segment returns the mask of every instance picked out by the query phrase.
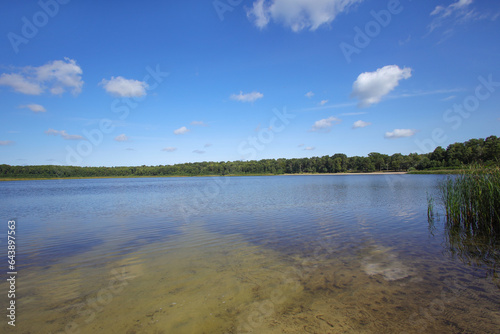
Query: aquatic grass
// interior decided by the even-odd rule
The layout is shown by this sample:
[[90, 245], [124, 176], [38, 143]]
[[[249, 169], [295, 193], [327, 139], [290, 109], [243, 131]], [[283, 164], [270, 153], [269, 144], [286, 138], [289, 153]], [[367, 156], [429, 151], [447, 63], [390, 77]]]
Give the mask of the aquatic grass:
[[466, 233], [496, 236], [500, 233], [500, 167], [484, 169], [477, 167], [471, 167], [460, 174], [453, 176], [448, 176], [439, 186], [442, 203], [445, 211], [448, 228], [452, 230], [459, 230]]
[[[500, 168], [483, 168], [474, 166], [457, 175], [450, 175], [439, 184], [439, 198], [445, 214], [445, 237], [448, 250], [452, 255], [471, 265], [478, 266], [486, 265], [488, 271], [494, 279], [498, 280], [498, 265], [500, 261]], [[434, 226], [434, 198], [428, 195], [428, 215], [429, 227], [432, 233]]]
[[434, 220], [435, 209], [434, 206], [434, 199], [432, 195], [427, 194], [428, 209], [427, 212], [428, 220], [431, 222], [435, 221]]

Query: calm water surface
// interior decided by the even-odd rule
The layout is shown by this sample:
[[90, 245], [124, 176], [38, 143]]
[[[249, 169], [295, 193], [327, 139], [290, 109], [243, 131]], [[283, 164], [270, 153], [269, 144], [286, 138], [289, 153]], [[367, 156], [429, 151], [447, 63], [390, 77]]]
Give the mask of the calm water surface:
[[[500, 286], [496, 262], [449, 242], [442, 221], [437, 220], [431, 228], [427, 219], [427, 194], [437, 194], [437, 184], [442, 175], [337, 175], [211, 178], [162, 178], [0, 182], [2, 225], [0, 232], [2, 248], [6, 248], [7, 220], [17, 218], [18, 264], [16, 333], [423, 333], [500, 333]], [[3, 319], [2, 332], [12, 331]], [[0, 291], [9, 291], [3, 278]], [[7, 304], [6, 293], [2, 293], [2, 306]]]

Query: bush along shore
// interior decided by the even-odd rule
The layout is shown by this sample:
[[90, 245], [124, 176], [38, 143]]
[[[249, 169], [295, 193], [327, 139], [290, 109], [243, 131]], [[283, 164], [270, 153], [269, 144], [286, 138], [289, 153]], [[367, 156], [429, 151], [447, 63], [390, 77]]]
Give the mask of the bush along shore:
[[479, 163], [484, 166], [500, 166], [500, 138], [493, 136], [483, 139], [472, 139], [463, 143], [455, 143], [450, 145], [445, 149], [438, 147], [431, 153], [423, 154], [412, 153], [405, 155], [398, 153], [390, 155], [373, 152], [364, 157], [357, 156], [349, 157], [344, 154], [336, 154], [329, 156], [305, 158], [279, 159], [266, 159], [257, 161], [209, 162], [184, 163], [171, 165], [119, 167], [89, 167], [45, 165], [23, 166], [0, 165], [0, 180], [6, 179], [76, 178], [95, 177], [194, 176], [258, 175], [306, 174], [329, 173], [345, 173], [399, 172], [444, 174], [459, 173], [463, 167], [475, 163]]

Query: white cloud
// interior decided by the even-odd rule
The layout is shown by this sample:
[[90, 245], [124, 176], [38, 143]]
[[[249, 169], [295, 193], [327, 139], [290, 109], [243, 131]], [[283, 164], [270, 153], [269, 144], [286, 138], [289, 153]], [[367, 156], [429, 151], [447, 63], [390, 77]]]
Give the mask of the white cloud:
[[353, 128], [354, 129], [359, 128], [363, 128], [368, 126], [372, 124], [373, 123], [362, 121], [363, 120], [359, 120], [355, 122], [354, 121]]
[[428, 26], [429, 33], [442, 26], [447, 25], [446, 30], [444, 33], [445, 37], [450, 37], [453, 33], [453, 28], [449, 27], [458, 24], [463, 24], [470, 21], [488, 19], [493, 21], [497, 19], [499, 13], [488, 12], [484, 13], [480, 13], [474, 8], [470, 8], [474, 0], [458, 0], [447, 6], [437, 5], [429, 15], [434, 18]]
[[129, 140], [129, 136], [128, 138], [125, 134], [121, 134], [117, 136], [113, 139], [116, 141], [121, 142], [125, 142]]
[[265, 3], [264, 5], [265, 0], [258, 0], [253, 3], [253, 7], [251, 9], [247, 10], [247, 17], [254, 22], [254, 23], [257, 27], [261, 29], [265, 27], [269, 22], [270, 18], [270, 16], [268, 12], [270, 8], [266, 8]]
[[467, 8], [467, 7], [473, 3], [473, 0], [458, 0], [454, 3], [453, 3], [446, 7], [444, 7], [440, 5], [436, 6], [434, 10], [429, 14], [432, 16], [437, 16], [442, 18], [447, 17], [460, 11], [462, 11]]
[[204, 127], [208, 126], [207, 124], [202, 121], [193, 121], [192, 120], [191, 125], [198, 126], [204, 126]]
[[201, 150], [194, 150], [193, 153], [202, 154], [207, 153], [205, 151]]
[[8, 86], [20, 93], [30, 95], [39, 95], [48, 89], [52, 95], [62, 95], [67, 89], [71, 90], [73, 95], [78, 95], [81, 91], [84, 82], [81, 80], [82, 70], [73, 59], [65, 58], [64, 60], [57, 60], [38, 67], [27, 66], [19, 69], [18, 73], [12, 73], [8, 74], [4, 73], [0, 76], [0, 85]]
[[108, 93], [114, 96], [121, 97], [141, 97], [146, 95], [146, 90], [148, 87], [148, 83], [132, 79], [126, 79], [121, 76], [117, 77], [113, 77], [109, 80], [103, 79], [100, 83]]
[[333, 21], [339, 14], [348, 10], [355, 4], [362, 2], [364, 0], [268, 0], [258, 0], [253, 2], [252, 8], [247, 9], [247, 16], [258, 28], [262, 29], [267, 26], [271, 19], [276, 22], [282, 23], [285, 26], [296, 32], [306, 29], [313, 31], [322, 25], [327, 25]]
[[328, 100], [322, 100], [319, 104], [319, 105], [324, 106], [327, 102], [328, 104]]
[[27, 105], [22, 105], [18, 107], [21, 108], [27, 108], [36, 113], [42, 112], [46, 112], [46, 110], [42, 105], [36, 104], [29, 104]]
[[306, 150], [310, 151], [315, 150], [315, 147], [314, 147], [308, 146], [310, 147], [305, 147], [304, 150]]
[[264, 95], [262, 93], [258, 92], [253, 92], [245, 94], [244, 94], [240, 91], [239, 95], [233, 94], [229, 97], [233, 100], [239, 101], [242, 102], [253, 102], [259, 99], [263, 98]]
[[417, 132], [417, 130], [411, 129], [395, 129], [391, 132], [386, 132], [384, 136], [387, 139], [395, 139], [399, 138], [410, 137], [416, 134]]
[[60, 135], [63, 139], [68, 140], [84, 140], [85, 138], [79, 135], [72, 135], [68, 134], [65, 130], [59, 130], [50, 129], [44, 132], [48, 135], [52, 135], [56, 136]]
[[408, 98], [415, 97], [432, 95], [441, 94], [446, 94], [463, 91], [465, 89], [460, 89], [456, 88], [458, 89], [438, 89], [430, 91], [415, 91], [403, 93], [395, 95], [391, 95], [387, 97], [391, 99]]
[[311, 98], [315, 95], [312, 91], [310, 91], [304, 95], [307, 96], [305, 97]]
[[351, 107], [356, 105], [356, 103], [348, 102], [350, 103], [343, 103], [333, 104], [328, 105], [302, 109], [302, 111], [312, 111], [330, 109], [334, 109]]
[[0, 141], [0, 146], [4, 146], [13, 145], [14, 143], [14, 141], [7, 140], [5, 141]]
[[163, 149], [162, 150], [162, 151], [171, 152], [173, 152], [177, 150], [177, 148], [173, 147], [167, 147]]
[[331, 116], [331, 117], [317, 121], [315, 122], [310, 131], [317, 132], [315, 131], [320, 131], [329, 132], [332, 126], [341, 122], [341, 120], [335, 117]]
[[187, 127], [184, 126], [178, 129], [174, 130], [174, 134], [176, 135], [180, 135], [185, 134], [190, 131]]
[[450, 95], [452, 96], [449, 96], [445, 98], [444, 98], [440, 101], [449, 101], [454, 99], [457, 97], [454, 95]]
[[10, 74], [5, 74], [5, 73], [0, 76], [0, 85], [10, 86], [12, 88], [17, 92], [29, 95], [40, 95], [43, 91], [41, 85], [33, 79], [29, 79], [19, 74], [14, 73]]
[[380, 102], [381, 99], [399, 85], [400, 80], [411, 78], [411, 68], [400, 68], [396, 65], [389, 65], [378, 69], [374, 72], [365, 72], [360, 74], [355, 82], [354, 81], [351, 97], [355, 97], [359, 99], [358, 107], [367, 107], [373, 104]]
[[353, 116], [367, 114], [367, 112], [350, 112], [348, 113], [343, 113], [339, 115], [341, 116]]

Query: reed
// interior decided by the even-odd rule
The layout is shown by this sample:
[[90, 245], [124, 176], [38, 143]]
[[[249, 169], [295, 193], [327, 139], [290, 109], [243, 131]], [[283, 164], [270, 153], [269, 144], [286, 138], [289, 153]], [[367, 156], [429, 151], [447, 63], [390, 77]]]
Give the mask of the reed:
[[442, 204], [446, 215], [447, 227], [450, 230], [472, 235], [485, 235], [494, 236], [493, 241], [500, 233], [500, 167], [484, 169], [479, 167], [471, 167], [460, 174], [453, 176], [448, 176], [439, 186]]
[[427, 212], [428, 220], [429, 222], [433, 222], [434, 218], [435, 209], [434, 207], [434, 203], [435, 201], [433, 196], [427, 193], [427, 198], [428, 208]]

